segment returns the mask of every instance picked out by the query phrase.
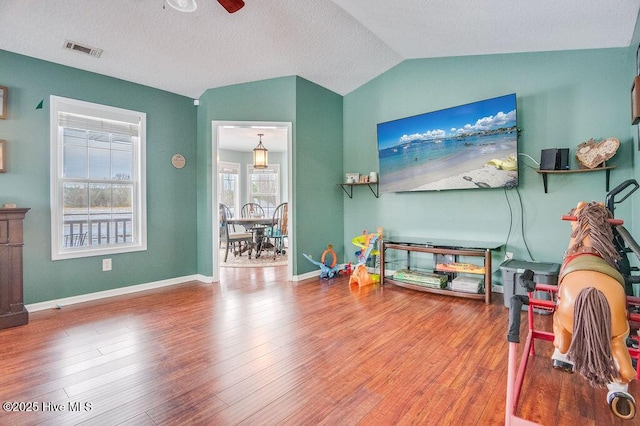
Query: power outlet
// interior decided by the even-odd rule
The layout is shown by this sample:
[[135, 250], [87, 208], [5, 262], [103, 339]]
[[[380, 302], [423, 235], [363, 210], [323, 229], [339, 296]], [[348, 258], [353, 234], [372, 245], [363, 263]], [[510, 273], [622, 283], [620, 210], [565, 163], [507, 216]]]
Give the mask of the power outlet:
[[103, 259], [102, 262], [102, 271], [111, 271], [112, 269], [112, 259], [110, 258], [106, 259]]

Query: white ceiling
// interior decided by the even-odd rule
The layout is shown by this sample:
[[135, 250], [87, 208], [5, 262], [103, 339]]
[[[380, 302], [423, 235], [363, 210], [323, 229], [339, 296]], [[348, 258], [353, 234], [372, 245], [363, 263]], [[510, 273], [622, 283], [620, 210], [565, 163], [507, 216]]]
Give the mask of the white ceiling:
[[[194, 98], [211, 88], [296, 74], [343, 96], [406, 59], [555, 50], [625, 47], [630, 45], [640, 5], [640, 0], [274, 0], [245, 0], [245, 8], [230, 15], [214, 0], [198, 0], [198, 9], [192, 13], [183, 13], [166, 6], [163, 0], [0, 0], [0, 49], [14, 52], [138, 83]], [[99, 59], [62, 48], [66, 39], [105, 50]]]
[[[214, 0], [198, 0], [198, 9], [192, 13], [179, 12], [166, 5], [164, 0], [0, 0], [0, 49], [142, 84], [197, 99], [207, 89], [295, 74], [342, 95], [347, 94], [406, 59], [542, 51], [626, 47], [631, 43], [640, 5], [640, 0], [292, 0], [245, 0], [245, 8], [230, 15]], [[233, 149], [250, 150], [257, 145], [257, 130], [236, 129]], [[97, 58], [62, 48], [66, 40], [102, 49], [102, 56]], [[270, 150], [281, 151], [284, 140], [264, 130], [263, 144]]]
[[287, 127], [256, 125], [247, 124], [246, 126], [235, 123], [235, 126], [221, 126], [218, 130], [218, 139], [220, 148], [233, 151], [250, 152], [257, 146], [260, 140], [259, 134], [263, 134], [261, 139], [264, 147], [270, 152], [287, 152]]
[[[165, 5], [165, 0], [0, 0], [0, 49], [126, 80], [198, 99], [206, 89], [296, 74], [343, 96], [406, 59], [525, 52], [620, 47], [628, 47], [631, 43], [640, 5], [640, 0], [273, 0], [245, 0], [245, 8], [230, 15], [214, 0], [198, 0], [198, 9], [192, 13], [179, 12]], [[104, 50], [100, 59], [63, 48], [65, 39]]]

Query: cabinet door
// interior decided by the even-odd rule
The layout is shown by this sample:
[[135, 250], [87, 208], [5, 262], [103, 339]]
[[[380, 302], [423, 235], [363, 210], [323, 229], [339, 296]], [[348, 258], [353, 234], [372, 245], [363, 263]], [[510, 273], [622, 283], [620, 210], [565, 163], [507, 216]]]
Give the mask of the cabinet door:
[[5, 244], [0, 246], [0, 315], [12, 312], [11, 311], [11, 281], [12, 277], [11, 256], [11, 248]]

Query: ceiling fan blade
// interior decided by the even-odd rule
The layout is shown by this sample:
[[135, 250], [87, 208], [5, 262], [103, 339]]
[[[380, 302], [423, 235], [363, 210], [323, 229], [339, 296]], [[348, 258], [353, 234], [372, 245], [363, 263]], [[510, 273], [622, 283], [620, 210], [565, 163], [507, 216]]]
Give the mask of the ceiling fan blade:
[[232, 13], [236, 12], [241, 9], [244, 5], [245, 4], [243, 0], [218, 0], [218, 2], [229, 12], [227, 13]]

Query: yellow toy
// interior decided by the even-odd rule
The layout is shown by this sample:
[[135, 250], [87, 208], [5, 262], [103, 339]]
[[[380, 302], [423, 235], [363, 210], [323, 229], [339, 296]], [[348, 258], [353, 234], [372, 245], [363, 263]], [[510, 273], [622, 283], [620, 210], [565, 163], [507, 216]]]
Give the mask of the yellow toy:
[[370, 274], [367, 270], [366, 264], [367, 260], [371, 254], [378, 255], [379, 251], [374, 249], [376, 241], [382, 237], [382, 228], [378, 228], [377, 233], [367, 234], [354, 238], [352, 241], [355, 245], [362, 248], [358, 257], [358, 261], [350, 278], [349, 284], [351, 285], [357, 283], [359, 287], [370, 285], [379, 282], [380, 278], [379, 274]]

